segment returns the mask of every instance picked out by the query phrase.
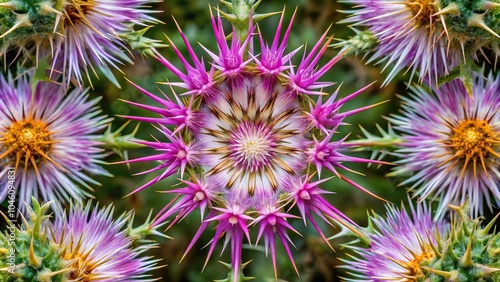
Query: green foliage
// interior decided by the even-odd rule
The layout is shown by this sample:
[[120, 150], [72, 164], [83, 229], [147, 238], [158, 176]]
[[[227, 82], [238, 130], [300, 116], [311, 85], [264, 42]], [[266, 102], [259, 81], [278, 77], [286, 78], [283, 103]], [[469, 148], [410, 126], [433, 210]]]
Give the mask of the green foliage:
[[4, 234], [0, 234], [0, 241], [4, 247], [0, 247], [0, 275], [1, 281], [12, 282], [50, 281], [54, 282], [67, 281], [68, 262], [61, 257], [59, 247], [51, 242], [49, 238], [51, 232], [47, 228], [45, 222], [49, 219], [47, 213], [50, 207], [50, 202], [40, 206], [37, 201], [33, 198], [33, 209], [30, 210], [29, 221], [23, 218], [23, 225], [20, 229], [7, 219], [9, 226]]
[[433, 259], [429, 260], [423, 260], [420, 264], [423, 270], [423, 275], [417, 281], [428, 282], [463, 281], [500, 281], [500, 241], [500, 233], [490, 233], [495, 221], [498, 216], [483, 228], [480, 219], [471, 219], [468, 214], [469, 209], [466, 203], [461, 207], [452, 207], [456, 214], [451, 224], [451, 230], [449, 234], [441, 237]]
[[65, 1], [61, 0], [52, 1], [42, 0], [19, 0], [5, 1], [0, 1], [0, 48], [6, 50], [11, 46], [27, 48], [24, 46], [33, 40], [37, 44], [42, 44], [44, 39], [53, 35], [54, 31], [59, 31], [58, 24], [61, 19], [63, 6]]

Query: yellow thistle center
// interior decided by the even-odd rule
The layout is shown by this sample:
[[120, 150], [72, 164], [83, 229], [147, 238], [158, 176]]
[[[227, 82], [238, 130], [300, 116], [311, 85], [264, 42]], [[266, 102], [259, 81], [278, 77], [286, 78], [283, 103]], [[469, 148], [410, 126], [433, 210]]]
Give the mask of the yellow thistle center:
[[94, 281], [98, 280], [93, 278], [92, 272], [98, 265], [90, 263], [87, 259], [88, 255], [82, 255], [77, 253], [69, 252], [64, 255], [64, 259], [69, 261], [73, 261], [73, 262], [70, 268], [71, 270], [69, 274], [69, 279], [73, 281], [88, 282]]
[[[409, 271], [410, 272], [408, 276], [413, 278], [414, 279], [415, 279], [420, 275], [422, 271], [420, 266], [423, 260], [430, 260], [434, 257], [434, 253], [429, 251], [424, 251], [423, 253], [419, 254], [415, 254], [414, 259], [408, 263], [407, 267]], [[409, 280], [412, 281], [417, 281], [415, 280]]]
[[48, 155], [54, 142], [50, 138], [51, 133], [43, 121], [28, 118], [19, 122], [14, 122], [11, 126], [6, 127], [6, 131], [0, 139], [0, 141], [3, 145], [3, 153], [0, 157], [0, 159], [5, 158], [10, 161], [16, 160], [16, 169], [21, 163], [26, 169], [30, 166], [37, 170], [37, 164], [46, 159], [50, 160]]
[[483, 120], [476, 120], [466, 119], [461, 122], [454, 128], [452, 128], [452, 132], [450, 140], [450, 144], [455, 154], [453, 157], [463, 161], [463, 170], [472, 161], [474, 169], [474, 175], [476, 172], [476, 167], [479, 161], [486, 172], [486, 161], [492, 157], [500, 158], [499, 154], [495, 152], [493, 148], [500, 143], [499, 133], [493, 130], [489, 123]]
[[81, 22], [87, 23], [86, 16], [92, 9], [95, 5], [94, 0], [71, 0], [68, 4], [65, 9], [65, 24], [75, 25], [76, 23]]
[[431, 21], [432, 15], [436, 13], [434, 5], [435, 0], [406, 0], [405, 3], [409, 9], [412, 13], [413, 19], [417, 24], [419, 26], [431, 26]]

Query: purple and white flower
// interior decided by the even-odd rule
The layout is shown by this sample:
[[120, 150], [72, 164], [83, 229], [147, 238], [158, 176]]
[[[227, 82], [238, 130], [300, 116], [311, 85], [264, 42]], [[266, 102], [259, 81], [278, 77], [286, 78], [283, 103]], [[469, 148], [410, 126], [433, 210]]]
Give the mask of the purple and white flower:
[[156, 267], [156, 260], [140, 255], [155, 244], [142, 244], [135, 242], [136, 238], [129, 235], [132, 213], [123, 214], [115, 220], [113, 216], [113, 206], [108, 206], [101, 209], [89, 203], [85, 206], [73, 206], [68, 215], [58, 215], [47, 230], [51, 230], [51, 243], [59, 247], [61, 257], [70, 264], [67, 268], [69, 281], [99, 281], [103, 282], [120, 281], [126, 282], [141, 281], [153, 281], [147, 273]]
[[459, 205], [468, 198], [470, 202], [470, 211], [475, 215], [482, 214], [485, 207], [492, 208], [492, 199], [496, 202], [500, 201], [500, 170], [500, 114], [498, 110], [500, 106], [500, 78], [489, 75], [486, 79], [478, 73], [474, 78], [473, 98], [469, 96], [461, 80], [454, 80], [440, 87], [409, 86], [413, 94], [409, 97], [403, 97], [403, 108], [402, 115], [393, 115], [390, 119], [395, 129], [403, 133], [402, 149], [397, 152], [401, 158], [394, 174], [407, 173], [413, 174], [400, 185], [410, 185], [415, 195], [422, 199], [427, 198], [440, 200], [437, 216], [442, 216], [448, 204]]
[[[183, 99], [160, 98], [136, 85], [139, 90], [159, 103], [160, 107], [130, 103], [159, 115], [159, 117], [129, 117], [134, 120], [160, 124], [156, 126], [170, 142], [159, 141], [143, 143], [158, 150], [158, 154], [128, 161], [133, 162], [160, 161], [159, 165], [151, 170], [164, 171], [133, 192], [137, 192], [175, 173], [180, 173], [181, 182], [187, 187], [164, 191], [178, 196], [157, 215], [155, 224], [159, 224], [173, 217], [173, 222], [177, 222], [195, 210], [202, 210], [202, 223], [187, 250], [190, 250], [212, 222], [216, 222], [215, 233], [210, 245], [210, 255], [221, 236], [225, 236], [224, 244], [231, 244], [233, 281], [240, 275], [242, 245], [245, 240], [251, 241], [249, 229], [254, 226], [259, 228], [258, 239], [263, 238], [266, 249], [271, 252], [273, 263], [276, 267], [276, 239], [280, 239], [291, 259], [289, 231], [297, 232], [286, 222], [295, 218], [290, 208], [297, 205], [301, 217], [315, 226], [321, 236], [326, 240], [313, 214], [330, 224], [335, 221], [356, 225], [323, 198], [326, 192], [317, 186], [330, 178], [311, 182], [312, 177], [320, 177], [319, 166], [332, 170], [337, 177], [354, 184], [341, 173], [349, 162], [374, 162], [346, 155], [350, 148], [343, 143], [344, 139], [334, 140], [334, 133], [345, 117], [361, 110], [340, 112], [341, 105], [360, 93], [364, 88], [343, 99], [321, 101], [322, 96], [328, 96], [322, 89], [334, 83], [318, 81], [342, 56], [336, 56], [320, 67], [318, 64], [330, 42], [325, 32], [309, 53], [305, 51], [300, 64], [292, 64], [293, 56], [298, 50], [285, 54], [285, 47], [291, 31], [291, 22], [280, 43], [283, 14], [271, 45], [266, 44], [259, 30], [250, 22], [246, 37], [238, 39], [234, 33], [229, 45], [222, 27], [220, 16], [211, 17], [219, 52], [206, 50], [212, 61], [208, 70], [203, 60], [194, 52], [182, 30], [180, 35], [187, 47], [189, 58], [185, 58], [169, 38], [170, 45], [183, 64], [184, 72], [158, 53], [158, 60], [177, 76], [182, 82], [167, 82], [171, 86], [183, 89]], [[259, 35], [261, 51], [250, 48], [256, 29]], [[357, 188], [366, 191], [362, 186], [355, 184]], [[309, 95], [320, 95], [313, 99]]]
[[360, 26], [366, 26], [371, 33], [378, 40], [378, 44], [374, 49], [372, 54], [367, 63], [383, 64], [383, 70], [390, 69], [383, 84], [387, 84], [403, 70], [410, 75], [410, 81], [416, 74], [421, 82], [425, 79], [431, 83], [437, 83], [439, 77], [446, 75], [462, 62], [462, 46], [453, 41], [451, 45], [446, 29], [446, 25], [441, 23], [445, 20], [438, 14], [437, 5], [432, 1], [423, 0], [415, 1], [404, 1], [396, 2], [389, 0], [347, 0], [347, 2], [355, 5], [355, 10], [347, 11], [352, 15], [343, 21], [355, 27]]
[[345, 267], [352, 278], [345, 281], [367, 281], [372, 282], [395, 281], [417, 281], [418, 277], [422, 276], [422, 265], [426, 265], [426, 261], [430, 261], [440, 254], [435, 253], [441, 238], [446, 236], [449, 226], [445, 221], [441, 220], [434, 221], [428, 206], [419, 204], [416, 208], [410, 204], [410, 212], [404, 208], [398, 209], [391, 205], [387, 207], [386, 218], [376, 214], [370, 217], [369, 234], [370, 246], [366, 248], [360, 247], [352, 247], [357, 254], [347, 261]]
[[48, 201], [55, 201], [54, 208], [58, 210], [71, 200], [77, 202], [91, 195], [87, 190], [92, 190], [92, 185], [100, 184], [90, 175], [110, 175], [100, 165], [104, 156], [103, 150], [98, 147], [99, 143], [93, 141], [98, 131], [104, 128], [110, 119], [101, 113], [97, 106], [99, 99], [88, 100], [88, 90], [75, 89], [67, 94], [65, 88], [56, 83], [40, 82], [33, 86], [31, 74], [25, 74], [16, 79], [0, 77], [0, 202], [7, 197], [9, 183], [8, 178], [9, 171], [15, 170], [15, 179], [13, 185], [16, 190], [19, 208], [24, 209], [24, 202], [29, 202], [32, 196]]

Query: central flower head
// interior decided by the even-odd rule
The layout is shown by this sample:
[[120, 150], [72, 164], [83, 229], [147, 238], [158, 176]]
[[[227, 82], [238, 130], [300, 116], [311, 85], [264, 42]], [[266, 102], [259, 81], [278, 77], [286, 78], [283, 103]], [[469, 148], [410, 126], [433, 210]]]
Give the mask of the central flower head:
[[12, 123], [12, 125], [6, 128], [6, 133], [5, 131], [2, 137], [0, 134], [0, 143], [3, 144], [3, 153], [0, 158], [5, 158], [10, 161], [15, 162], [16, 166], [20, 165], [26, 168], [28, 167], [32, 167], [36, 169], [38, 163], [45, 159], [49, 159], [48, 155], [51, 149], [51, 145], [53, 142], [50, 137], [51, 133], [48, 129], [46, 124], [42, 121], [30, 118]]
[[88, 24], [86, 16], [92, 9], [95, 5], [94, 0], [71, 0], [67, 5], [64, 12], [65, 14], [65, 19], [64, 23], [69, 25], [73, 25], [79, 22], [83, 22], [84, 24]]
[[201, 145], [203, 154], [203, 167], [208, 177], [217, 179], [219, 183], [223, 183], [226, 189], [232, 190], [240, 196], [252, 196], [256, 193], [269, 195], [282, 188], [285, 178], [290, 175], [301, 175], [305, 166], [303, 161], [304, 133], [308, 125], [301, 117], [302, 113], [298, 97], [290, 88], [275, 84], [264, 84], [262, 78], [249, 76], [242, 79], [242, 83], [221, 83], [220, 88], [220, 94], [210, 99], [205, 99], [200, 108], [200, 112], [204, 122], [196, 137]]
[[[416, 25], [426, 27], [431, 25], [431, 20], [433, 16], [437, 11], [435, 7], [437, 4], [432, 0], [406, 0], [405, 3], [408, 7], [412, 13], [413, 19], [416, 23]], [[436, 17], [436, 20], [439, 20], [439, 17]]]
[[485, 160], [491, 155], [497, 155], [493, 149], [493, 146], [499, 143], [500, 139], [497, 134], [492, 128], [487, 121], [481, 120], [473, 120], [467, 119], [460, 122], [456, 127], [452, 129], [452, 135], [450, 138], [450, 142], [457, 158], [461, 159], [465, 159], [465, 167], [471, 159], [475, 165], [479, 159], [482, 165], [484, 166]]
[[[367, 160], [343, 155], [348, 146], [341, 141], [332, 141], [335, 131], [345, 117], [360, 111], [359, 109], [339, 113], [339, 107], [363, 90], [358, 91], [345, 98], [336, 100], [337, 91], [323, 102], [324, 90], [334, 83], [318, 81], [340, 59], [342, 54], [330, 59], [324, 66], [317, 65], [332, 39], [326, 40], [326, 32], [296, 66], [291, 61], [297, 50], [284, 54], [291, 26], [287, 27], [282, 43], [280, 37], [283, 16], [272, 44], [268, 46], [259, 32], [260, 49], [256, 54], [251, 46], [255, 29], [250, 20], [248, 30], [238, 33], [235, 27], [229, 44], [220, 17], [211, 19], [218, 48], [218, 54], [203, 47], [212, 60], [209, 71], [195, 52], [185, 35], [180, 32], [192, 63], [184, 57], [172, 39], [168, 42], [182, 61], [184, 72], [156, 52], [159, 61], [178, 77], [182, 82], [166, 82], [171, 86], [185, 89], [182, 100], [174, 93], [176, 104], [171, 98], [162, 99], [135, 84], [140, 91], [160, 103], [161, 108], [129, 102], [134, 105], [158, 113], [161, 118], [129, 117], [136, 120], [158, 123], [160, 131], [170, 142], [141, 142], [161, 152], [155, 155], [135, 159], [126, 162], [160, 161], [159, 165], [150, 171], [165, 170], [132, 193], [134, 193], [178, 172], [186, 187], [167, 191], [178, 195], [174, 203], [161, 211], [154, 221], [155, 226], [175, 215], [174, 224], [195, 210], [199, 210], [203, 216], [208, 212], [188, 251], [212, 221], [218, 222], [208, 253], [210, 257], [219, 239], [225, 236], [225, 244], [231, 245], [233, 274], [240, 272], [243, 237], [251, 241], [249, 230], [251, 226], [259, 225], [259, 238], [264, 238], [266, 249], [271, 250], [274, 265], [276, 238], [280, 239], [285, 248], [289, 249], [287, 230], [296, 232], [286, 219], [297, 217], [287, 212], [296, 205], [304, 221], [310, 221], [322, 237], [327, 241], [312, 214], [324, 219], [329, 218], [345, 223], [350, 220], [327, 202], [321, 194], [328, 194], [317, 186], [328, 179], [311, 181], [313, 177], [321, 177], [321, 168], [328, 169], [344, 180], [363, 190], [361, 186], [345, 178], [338, 170], [346, 170], [345, 162], [366, 162]], [[238, 280], [239, 274], [233, 276], [233, 282]], [[316, 102], [310, 95], [319, 95]]]

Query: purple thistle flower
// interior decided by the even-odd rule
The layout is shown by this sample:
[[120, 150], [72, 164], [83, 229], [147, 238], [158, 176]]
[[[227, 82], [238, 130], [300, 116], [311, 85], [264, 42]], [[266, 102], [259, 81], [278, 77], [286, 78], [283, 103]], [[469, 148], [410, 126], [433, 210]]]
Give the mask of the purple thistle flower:
[[421, 198], [439, 199], [439, 208], [437, 216], [442, 216], [448, 204], [458, 205], [466, 200], [467, 196], [470, 200], [470, 210], [474, 215], [483, 214], [484, 200], [488, 209], [492, 208], [491, 198], [500, 201], [500, 192], [498, 188], [500, 181], [499, 165], [500, 161], [500, 114], [497, 110], [500, 106], [500, 83], [499, 78], [491, 75], [486, 79], [478, 73], [474, 78], [473, 98], [469, 96], [460, 80], [451, 81], [439, 88], [431, 87], [429, 89], [418, 86], [409, 87], [413, 91], [411, 98], [404, 98], [403, 114], [391, 116], [390, 120], [403, 135], [402, 149], [398, 151], [400, 157], [399, 166], [393, 174], [409, 172], [413, 175], [400, 184], [403, 185], [413, 183], [411, 187], [415, 195]]
[[341, 121], [346, 117], [373, 107], [374, 105], [364, 107], [341, 113], [339, 111], [342, 106], [349, 100], [355, 97], [363, 91], [373, 85], [372, 83], [345, 97], [338, 100], [336, 100], [340, 87], [324, 102], [322, 96], [318, 97], [317, 101], [315, 105], [311, 101], [309, 112], [305, 112], [307, 118], [311, 120], [311, 125], [323, 131], [327, 135], [330, 133], [327, 129], [343, 123]]
[[297, 68], [291, 67], [287, 78], [289, 79], [290, 85], [296, 92], [298, 94], [320, 95], [325, 93], [318, 91], [314, 91], [314, 89], [321, 89], [333, 85], [333, 82], [317, 82], [336, 62], [342, 58], [345, 52], [339, 54], [333, 58], [321, 68], [317, 69], [317, 64], [328, 47], [333, 37], [331, 37], [321, 46], [329, 30], [329, 28], [321, 37], [306, 57], [306, 51], [304, 51], [302, 59]]
[[153, 260], [149, 257], [139, 255], [155, 244], [137, 244], [136, 239], [130, 235], [131, 226], [126, 226], [132, 223], [132, 214], [122, 214], [118, 219], [113, 219], [113, 206], [98, 209], [89, 203], [85, 206], [73, 206], [68, 216], [64, 215], [57, 217], [54, 222], [49, 225], [50, 234], [52, 243], [58, 246], [63, 258], [71, 263], [68, 267], [68, 278], [77, 281], [100, 281], [104, 282], [119, 281], [127, 282], [138, 281], [152, 281], [147, 273], [156, 267], [157, 260]]
[[164, 99], [160, 98], [135, 84], [129, 81], [133, 86], [152, 99], [162, 105], [162, 108], [146, 105], [124, 100], [121, 100], [131, 105], [160, 114], [161, 118], [148, 117], [120, 116], [122, 117], [134, 120], [138, 120], [146, 122], [157, 123], [173, 126], [177, 129], [172, 134], [176, 134], [186, 127], [192, 130], [194, 130], [200, 126], [196, 123], [200, 118], [195, 117], [196, 113], [193, 109], [193, 103], [194, 99], [189, 99], [189, 104], [185, 106], [181, 100], [172, 89], [173, 94], [175, 97], [175, 102], [170, 99], [167, 95], [163, 95]]
[[291, 66], [287, 64], [295, 54], [295, 53], [299, 51], [300, 47], [286, 55], [284, 53], [286, 46], [288, 38], [290, 34], [293, 22], [296, 14], [296, 9], [290, 21], [287, 29], [284, 35], [281, 43], [279, 43], [281, 29], [285, 13], [285, 11], [283, 11], [278, 25], [274, 39], [272, 43], [271, 48], [264, 40], [260, 31], [260, 29], [258, 33], [260, 42], [261, 51], [261, 55], [260, 59], [256, 57], [254, 59], [258, 69], [262, 74], [277, 75], [281, 75], [283, 71], [287, 70], [291, 68]]
[[276, 236], [280, 239], [287, 254], [297, 274], [299, 273], [297, 268], [294, 262], [292, 254], [288, 243], [295, 247], [292, 240], [287, 233], [287, 229], [292, 231], [300, 235], [300, 233], [293, 228], [287, 221], [287, 219], [294, 218], [299, 218], [296, 216], [282, 212], [282, 207], [279, 206], [279, 203], [269, 202], [270, 203], [263, 202], [259, 208], [259, 215], [251, 224], [259, 224], [259, 231], [256, 243], [257, 245], [263, 235], [264, 236], [266, 255], [266, 257], [270, 249], [274, 269], [275, 271], [275, 279], [277, 280], [276, 250]]
[[[217, 197], [216, 193], [218, 184], [212, 182], [206, 183], [196, 179], [195, 183], [183, 180], [181, 181], [188, 186], [183, 188], [164, 191], [164, 193], [177, 194], [179, 196], [172, 200], [172, 202], [164, 207], [158, 214], [154, 220], [153, 225], [163, 222], [173, 215], [177, 213], [176, 218], [169, 224], [171, 226], [188, 215], [193, 211], [198, 208], [201, 214], [201, 219], [203, 220], [206, 208], [212, 206], [212, 201], [216, 201]], [[180, 197], [180, 199], [176, 198]]]
[[167, 37], [170, 45], [173, 49], [177, 56], [181, 61], [186, 71], [186, 75], [155, 50], [155, 54], [159, 62], [161, 63], [176, 75], [183, 82], [168, 82], [167, 84], [189, 90], [184, 95], [194, 94], [199, 95], [211, 95], [212, 89], [215, 83], [214, 76], [215, 68], [212, 66], [209, 72], [206, 71], [205, 65], [202, 58], [200, 61], [176, 21], [174, 21], [177, 27], [190, 56], [190, 57], [194, 64], [194, 67], [190, 65], [188, 61], [184, 57], [173, 42]]
[[346, 281], [368, 281], [372, 282], [393, 281], [415, 281], [422, 272], [421, 265], [425, 265], [425, 261], [430, 260], [437, 256], [435, 251], [440, 243], [440, 238], [445, 237], [449, 229], [447, 222], [440, 220], [434, 221], [429, 208], [423, 204], [418, 204], [416, 208], [410, 203], [410, 213], [404, 207], [398, 209], [392, 205], [386, 205], [387, 213], [385, 218], [375, 214], [370, 217], [370, 223], [368, 228], [370, 243], [369, 248], [352, 247], [357, 254], [348, 261], [345, 267], [354, 278]]
[[[286, 221], [296, 218], [286, 206], [298, 205], [303, 218], [312, 222], [326, 241], [312, 214], [316, 214], [330, 223], [330, 218], [343, 224], [354, 224], [322, 197], [326, 192], [316, 186], [330, 179], [321, 179], [311, 185], [309, 181], [319, 166], [334, 167], [340, 171], [346, 169], [345, 163], [362, 161], [371, 162], [342, 154], [340, 159], [324, 158], [321, 162], [308, 159], [309, 154], [315, 147], [315, 142], [328, 144], [334, 135], [326, 136], [312, 126], [311, 119], [318, 119], [325, 115], [329, 121], [322, 124], [327, 132], [333, 133], [342, 122], [343, 118], [361, 110], [340, 112], [341, 106], [361, 91], [336, 101], [331, 99], [322, 104], [328, 107], [334, 104], [335, 113], [313, 112], [316, 106], [308, 94], [318, 94], [317, 89], [333, 84], [328, 82], [317, 82], [342, 56], [335, 57], [317, 71], [308, 72], [315, 69], [328, 44], [325, 33], [309, 54], [303, 58], [295, 71], [291, 61], [297, 50], [285, 55], [285, 48], [291, 29], [291, 22], [280, 44], [279, 40], [283, 20], [282, 16], [271, 48], [264, 42], [258, 29], [258, 34], [261, 44], [260, 55], [251, 48], [254, 28], [251, 24], [248, 28], [249, 37], [238, 39], [234, 35], [228, 47], [219, 16], [212, 19], [219, 54], [207, 50], [213, 61], [208, 71], [190, 46], [185, 35], [181, 34], [195, 67], [191, 66], [174, 45], [173, 50], [181, 60], [187, 73], [179, 70], [164, 58], [160, 58], [161, 62], [183, 81], [166, 83], [185, 89], [186, 99], [179, 105], [169, 105], [173, 100], [159, 98], [139, 87], [137, 88], [159, 103], [162, 107], [138, 106], [158, 114], [162, 118], [132, 117], [139, 121], [159, 123], [173, 128], [168, 131], [162, 128], [162, 133], [179, 132], [170, 137], [170, 143], [153, 142], [146, 144], [158, 150], [165, 149], [160, 154], [131, 161], [161, 161], [160, 165], [152, 170], [166, 169], [163, 175], [156, 177], [133, 192], [141, 190], [177, 171], [184, 173], [175, 157], [178, 153], [164, 148], [178, 147], [181, 141], [185, 143], [185, 171], [189, 178], [184, 182], [188, 187], [165, 191], [178, 195], [157, 216], [154, 224], [159, 224], [174, 216], [173, 222], [178, 222], [193, 211], [199, 209], [204, 217], [186, 252], [190, 250], [212, 222], [217, 222], [214, 238], [210, 243], [209, 257], [220, 237], [225, 235], [225, 245], [230, 243], [234, 280], [238, 277], [241, 265], [242, 242], [245, 236], [250, 241], [249, 227], [259, 226], [259, 239], [263, 237], [266, 248], [270, 252], [275, 266], [276, 238], [281, 240], [291, 260], [289, 231], [296, 232]], [[177, 126], [169, 115], [170, 108], [177, 110], [184, 107], [189, 109], [191, 127], [186, 123]], [[335, 147], [329, 147], [327, 154], [334, 155], [340, 147], [343, 153], [348, 149], [341, 139]], [[308, 190], [312, 195], [307, 201], [296, 194], [300, 189]], [[351, 182], [346, 177], [340, 176], [344, 181]], [[194, 72], [198, 78], [193, 82]]]
[[318, 185], [329, 180], [328, 178], [319, 180], [315, 182], [311, 182], [313, 175], [307, 176], [302, 179], [295, 177], [289, 179], [287, 187], [285, 188], [288, 193], [288, 201], [292, 202], [292, 206], [290, 208], [296, 205], [298, 208], [305, 224], [308, 219], [318, 232], [318, 234], [322, 237], [329, 247], [333, 249], [329, 242], [319, 227], [313, 215], [313, 213], [332, 226], [332, 224], [328, 219], [330, 218], [339, 223], [343, 223], [345, 222], [353, 226], [358, 226], [353, 221], [339, 211], [321, 196], [323, 194], [330, 194], [333, 193], [319, 188]]
[[248, 44], [251, 40], [254, 27], [250, 26], [247, 38], [241, 43], [240, 40], [236, 34], [236, 29], [233, 27], [233, 34], [231, 42], [231, 47], [228, 46], [222, 24], [222, 21], [219, 13], [216, 20], [212, 12], [210, 9], [211, 15], [211, 20], [214, 33], [218, 47], [219, 54], [218, 55], [212, 52], [203, 46], [202, 46], [213, 60], [213, 66], [218, 70], [222, 72], [222, 75], [230, 77], [240, 74], [248, 62], [252, 61], [252, 59], [246, 60], [244, 58]]
[[96, 105], [100, 99], [88, 100], [87, 90], [76, 89], [67, 94], [65, 88], [55, 83], [42, 82], [32, 85], [32, 78], [30, 73], [15, 80], [10, 76], [6, 79], [0, 76], [0, 188], [0, 202], [5, 199], [8, 191], [7, 186], [13, 184], [8, 182], [7, 176], [13, 169], [15, 173], [15, 180], [13, 185], [17, 191], [19, 208], [23, 211], [25, 202], [30, 202], [30, 197], [41, 198], [45, 201], [55, 200], [54, 208], [60, 211], [62, 206], [72, 200], [78, 202], [91, 195], [82, 188], [92, 190], [91, 186], [100, 184], [89, 175], [111, 175], [99, 165], [104, 155], [103, 150], [97, 147], [101, 144], [93, 140], [97, 132], [105, 127], [110, 120], [103, 115]]
[[343, 22], [352, 24], [352, 26], [367, 26], [369, 31], [378, 39], [378, 44], [367, 63], [384, 64], [383, 70], [390, 69], [382, 85], [387, 85], [397, 74], [403, 70], [410, 73], [410, 81], [417, 71], [420, 82], [426, 79], [432, 84], [437, 82], [439, 77], [446, 75], [462, 62], [462, 46], [454, 41], [449, 39], [442, 17], [438, 15], [437, 5], [431, 1], [401, 2], [396, 2], [389, 0], [349, 0], [345, 1], [354, 4], [357, 9], [348, 12], [353, 14]]
[[123, 161], [129, 163], [151, 161], [161, 161], [160, 165], [152, 169], [140, 173], [137, 175], [149, 173], [159, 170], [165, 169], [163, 173], [142, 186], [133, 191], [132, 193], [138, 192], [163, 179], [180, 171], [181, 175], [183, 175], [185, 170], [188, 165], [194, 165], [197, 161], [196, 144], [186, 144], [180, 136], [176, 137], [169, 129], [160, 124], [160, 128], [156, 128], [167, 137], [171, 143], [166, 143], [158, 141], [154, 142], [138, 141], [138, 143], [155, 149], [163, 153], [156, 155], [143, 157], [131, 160]]
[[101, 0], [87, 1], [77, 0], [75, 1], [66, 1], [62, 13], [58, 16], [60, 25], [61, 35], [55, 34], [51, 36], [51, 49], [43, 51], [52, 54], [52, 69], [63, 72], [68, 84], [74, 78], [80, 86], [85, 75], [89, 79], [90, 72], [95, 74], [97, 70], [103, 70], [105, 75], [111, 75], [110, 67], [118, 69], [123, 62], [132, 63], [127, 52], [127, 44], [123, 37], [134, 32], [133, 25], [144, 26], [159, 21], [148, 15], [153, 12], [148, 5], [159, 0]]

